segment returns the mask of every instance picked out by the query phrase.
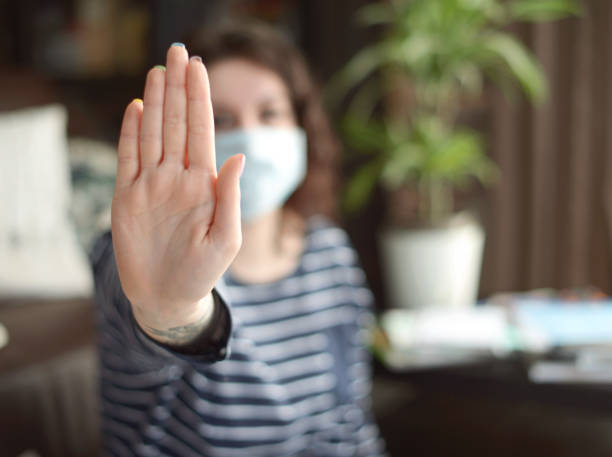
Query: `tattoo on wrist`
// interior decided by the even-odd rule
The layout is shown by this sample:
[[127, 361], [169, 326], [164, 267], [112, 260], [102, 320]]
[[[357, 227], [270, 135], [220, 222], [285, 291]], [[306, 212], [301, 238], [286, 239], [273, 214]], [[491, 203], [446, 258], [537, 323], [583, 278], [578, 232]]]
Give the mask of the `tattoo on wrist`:
[[186, 325], [168, 328], [169, 329], [158, 329], [146, 326], [146, 330], [152, 335], [168, 343], [179, 345], [183, 344], [187, 344], [194, 340], [201, 332], [210, 317], [206, 314], [197, 321]]

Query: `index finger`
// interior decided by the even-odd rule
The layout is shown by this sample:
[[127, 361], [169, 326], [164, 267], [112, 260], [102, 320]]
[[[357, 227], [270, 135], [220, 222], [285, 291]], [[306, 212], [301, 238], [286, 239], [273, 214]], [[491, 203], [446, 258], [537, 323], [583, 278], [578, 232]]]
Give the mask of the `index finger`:
[[187, 144], [188, 154], [187, 158], [189, 167], [202, 169], [216, 174], [215, 146], [214, 141], [214, 122], [209, 83], [207, 72], [200, 57], [194, 55], [189, 61], [187, 73], [188, 97], [188, 121]]

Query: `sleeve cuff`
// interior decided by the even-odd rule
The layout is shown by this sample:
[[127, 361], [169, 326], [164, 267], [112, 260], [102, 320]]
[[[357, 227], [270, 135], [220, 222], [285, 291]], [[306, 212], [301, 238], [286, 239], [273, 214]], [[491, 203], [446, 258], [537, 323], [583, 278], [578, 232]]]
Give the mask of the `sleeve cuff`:
[[199, 362], [212, 363], [226, 359], [229, 355], [229, 342], [232, 326], [231, 314], [227, 305], [216, 289], [212, 289], [214, 308], [210, 321], [195, 340], [187, 345], [182, 345], [178, 346], [161, 343], [148, 336], [140, 327], [131, 313], [130, 313], [133, 324], [136, 329], [137, 335], [141, 342], [156, 352], [170, 354], [181, 359], [191, 362]]

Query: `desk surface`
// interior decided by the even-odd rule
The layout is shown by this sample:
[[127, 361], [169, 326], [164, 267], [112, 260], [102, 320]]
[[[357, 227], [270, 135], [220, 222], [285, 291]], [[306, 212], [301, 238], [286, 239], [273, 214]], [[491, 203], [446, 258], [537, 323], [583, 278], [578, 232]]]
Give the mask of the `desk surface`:
[[[612, 442], [609, 438], [612, 415], [612, 386], [537, 384], [528, 381], [526, 361], [519, 358], [495, 360], [460, 367], [428, 369], [399, 372], [389, 370], [379, 363], [375, 364], [373, 403], [378, 422], [392, 456], [417, 455], [432, 457], [600, 457], [612, 455]], [[391, 398], [381, 412], [382, 398]]]
[[525, 356], [517, 355], [504, 359], [491, 359], [453, 367], [444, 367], [432, 369], [408, 370], [400, 371], [390, 370], [380, 363], [375, 363], [375, 375], [381, 377], [398, 381], [402, 380], [414, 386], [432, 391], [490, 397], [511, 402], [534, 402], [543, 405], [579, 410], [589, 413], [602, 414], [612, 418], [612, 384], [586, 384], [534, 383], [528, 379], [528, 369], [533, 360]]

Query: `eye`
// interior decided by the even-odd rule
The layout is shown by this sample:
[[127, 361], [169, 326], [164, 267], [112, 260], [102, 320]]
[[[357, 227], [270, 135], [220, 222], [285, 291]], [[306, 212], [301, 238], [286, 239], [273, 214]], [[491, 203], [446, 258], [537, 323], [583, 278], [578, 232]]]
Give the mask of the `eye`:
[[229, 114], [222, 113], [220, 114], [214, 114], [214, 124], [216, 130], [225, 130], [233, 128], [235, 122], [233, 117]]
[[275, 108], [265, 108], [261, 113], [261, 119], [266, 122], [272, 122], [282, 117], [284, 113], [280, 110]]

